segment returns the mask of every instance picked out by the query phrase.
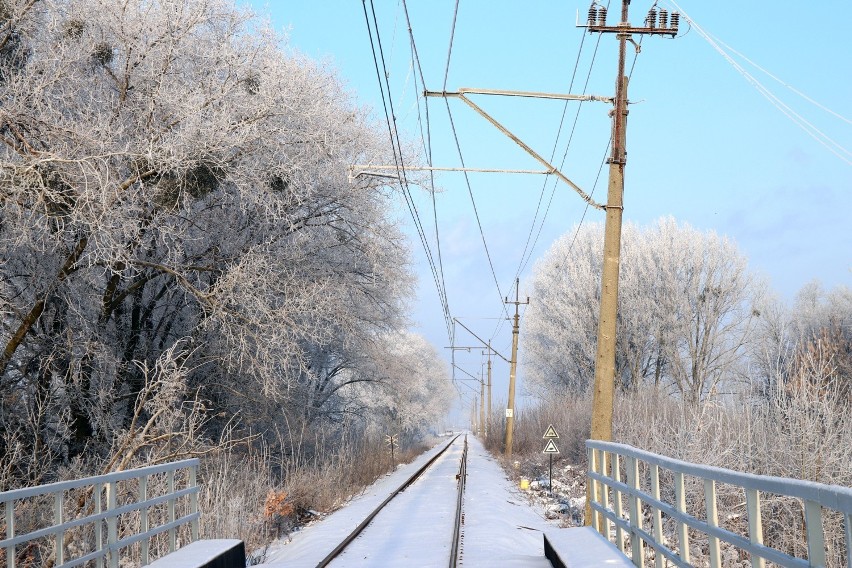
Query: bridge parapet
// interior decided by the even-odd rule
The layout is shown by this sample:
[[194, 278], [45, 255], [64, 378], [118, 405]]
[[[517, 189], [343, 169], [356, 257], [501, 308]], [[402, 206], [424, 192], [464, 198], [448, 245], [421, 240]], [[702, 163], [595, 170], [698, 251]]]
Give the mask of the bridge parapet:
[[[198, 539], [199, 525], [197, 473], [199, 459], [189, 459], [172, 463], [129, 470], [97, 476], [2, 492], [0, 499], [4, 511], [0, 523], [0, 551], [5, 555], [6, 568], [15, 568], [17, 555], [28, 546], [38, 543], [45, 549], [45, 538], [52, 542], [51, 554], [55, 568], [71, 568], [93, 562], [97, 568], [118, 568], [120, 555], [129, 556], [127, 549], [139, 542], [138, 552], [141, 565], [150, 564], [150, 544], [157, 535], [168, 535], [167, 552], [173, 552], [178, 546], [178, 529], [188, 524], [190, 536], [182, 544]], [[45, 500], [52, 501], [52, 524], [33, 522], [33, 508], [45, 507]], [[28, 519], [22, 519], [23, 511], [31, 511]], [[18, 527], [26, 531], [20, 535]]]
[[770, 476], [755, 475], [673, 459], [622, 444], [587, 440], [592, 517], [591, 524], [604, 536], [611, 539], [638, 566], [646, 566], [646, 554], [660, 568], [666, 562], [682, 567], [690, 567], [695, 562], [715, 568], [749, 558], [752, 567], [763, 568], [767, 562], [788, 567], [852, 566], [852, 488]]

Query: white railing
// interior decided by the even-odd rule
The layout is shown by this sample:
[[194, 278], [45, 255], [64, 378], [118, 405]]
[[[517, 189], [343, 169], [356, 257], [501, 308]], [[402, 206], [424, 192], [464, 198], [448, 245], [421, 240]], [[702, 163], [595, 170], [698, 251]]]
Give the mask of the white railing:
[[[0, 498], [5, 515], [0, 520], [0, 548], [5, 554], [7, 568], [16, 568], [16, 549], [22, 545], [52, 540], [52, 553], [55, 568], [69, 568], [93, 562], [97, 568], [118, 568], [121, 551], [137, 543], [141, 565], [150, 563], [150, 545], [152, 537], [168, 532], [168, 551], [173, 553], [177, 544], [177, 528], [189, 523], [192, 541], [198, 539], [199, 524], [197, 474], [199, 459], [189, 459], [173, 463], [124, 471], [88, 478], [2, 492]], [[45, 500], [52, 501], [52, 520], [34, 525], [33, 518], [38, 518], [42, 508], [51, 508]], [[156, 526], [149, 526], [150, 516], [155, 509], [165, 522]], [[28, 526], [26, 534], [17, 534], [16, 527], [23, 519]], [[70, 554], [66, 535], [74, 537], [74, 554]], [[176, 519], [176, 506], [179, 502], [186, 513]], [[185, 487], [175, 490], [176, 476]], [[68, 515], [69, 505], [76, 510]], [[66, 557], [82, 554], [72, 559]]]
[[[639, 567], [651, 562], [659, 568], [670, 565], [689, 568], [695, 562], [715, 568], [749, 559], [753, 568], [763, 568], [767, 562], [786, 567], [812, 567], [837, 566], [852, 568], [852, 488], [776, 477], [754, 475], [672, 459], [621, 444], [590, 440], [586, 442], [589, 464], [588, 479], [591, 495], [592, 523], [606, 538], [614, 538], [617, 546]], [[764, 523], [772, 528], [765, 534]], [[782, 534], [795, 535], [785, 540]], [[694, 554], [704, 558], [690, 558]]]

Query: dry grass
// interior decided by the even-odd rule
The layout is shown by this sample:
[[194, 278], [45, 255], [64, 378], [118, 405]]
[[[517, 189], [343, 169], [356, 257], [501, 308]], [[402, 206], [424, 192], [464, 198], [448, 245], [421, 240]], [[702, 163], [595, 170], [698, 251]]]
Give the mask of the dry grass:
[[[614, 426], [616, 440], [649, 451], [670, 457], [750, 473], [786, 477], [852, 487], [852, 409], [847, 399], [809, 391], [783, 392], [770, 399], [758, 399], [742, 396], [691, 406], [648, 388], [635, 393], [621, 394], [616, 403]], [[539, 462], [544, 442], [541, 437], [548, 424], [553, 424], [561, 436], [558, 443], [562, 459], [569, 458], [584, 469], [587, 463], [582, 441], [588, 436], [591, 396], [582, 395], [572, 399], [556, 399], [545, 405], [523, 410], [515, 421], [514, 458], [534, 465]], [[764, 529], [766, 543], [786, 553], [802, 556], [807, 547], [803, 537], [803, 511], [800, 501], [779, 495], [765, 495], [764, 500]], [[743, 535], [748, 535], [742, 489], [721, 484], [717, 488], [719, 512], [728, 529]], [[845, 549], [842, 525], [833, 513], [825, 512], [824, 525], [829, 555], [828, 566], [840, 566]], [[688, 512], [701, 519], [704, 515], [703, 486], [699, 480], [687, 478]], [[502, 451], [502, 419], [494, 415], [486, 443], [494, 454]], [[693, 533], [691, 541], [694, 556], [698, 559], [707, 556], [706, 540]], [[744, 561], [737, 550], [722, 550], [728, 565], [737, 566]], [[669, 540], [676, 544], [672, 521], [667, 526]], [[663, 493], [673, 492], [671, 485], [663, 480]]]
[[[317, 515], [331, 512], [392, 469], [391, 459], [380, 437], [361, 436], [350, 439], [347, 443], [312, 449], [309, 458], [307, 452], [293, 451], [286, 460], [279, 459], [269, 450], [232, 448], [202, 459], [198, 480], [199, 486], [200, 538], [239, 538], [245, 542], [247, 551], [260, 562], [267, 545]], [[52, 524], [53, 498], [49, 497], [16, 502], [16, 531], [20, 534]], [[41, 539], [26, 546], [19, 546], [17, 556], [21, 567], [52, 566], [54, 556], [53, 539]], [[94, 525], [87, 525], [66, 535], [66, 561], [94, 550]], [[69, 512], [83, 513], [94, 507], [90, 490], [86, 495], [78, 492], [66, 494], [64, 509]], [[136, 479], [118, 484], [118, 505], [138, 501], [139, 489]], [[137, 512], [121, 516], [119, 523], [119, 538], [139, 532], [140, 516]], [[410, 461], [426, 449], [427, 443], [409, 443], [396, 454], [396, 464]], [[168, 536], [160, 535], [150, 541], [151, 559], [160, 557], [168, 553]], [[167, 511], [164, 505], [149, 509], [148, 515], [150, 528], [167, 523]], [[122, 566], [139, 565], [140, 551], [138, 543], [122, 552]], [[164, 490], [165, 476], [151, 476], [148, 483], [148, 496], [159, 495]], [[77, 479], [93, 474], [80, 465], [62, 471], [62, 479]], [[177, 532], [178, 547], [190, 541], [189, 526], [184, 526]], [[188, 513], [189, 502], [187, 497], [178, 500], [176, 513], [180, 516]], [[186, 480], [180, 476], [176, 480], [177, 489], [185, 486]], [[5, 561], [5, 552], [0, 550], [0, 561]], [[0, 535], [5, 527], [0, 522]]]

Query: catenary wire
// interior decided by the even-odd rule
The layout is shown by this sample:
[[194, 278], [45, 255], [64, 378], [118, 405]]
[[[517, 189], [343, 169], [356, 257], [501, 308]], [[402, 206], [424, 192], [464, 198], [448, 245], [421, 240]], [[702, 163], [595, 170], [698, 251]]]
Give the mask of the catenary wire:
[[849, 124], [852, 124], [852, 120], [827, 107], [801, 91], [781, 79], [723, 41], [707, 32], [707, 35], [720, 45], [750, 64], [754, 67], [768, 76], [800, 97], [822, 110]]
[[[387, 70], [385, 64], [374, 6], [371, 0], [371, 10], [373, 14], [373, 23], [376, 33], [376, 38], [374, 42], [365, 0], [362, 1], [363, 8], [376, 71], [394, 158], [394, 163], [397, 168], [399, 178], [403, 187], [403, 195], [423, 246], [431, 270], [442, 301], [442, 306], [449, 336], [451, 336], [451, 317], [441, 287], [435, 263], [415, 204], [411, 196], [403, 161], [403, 156], [395, 121], [393, 117], [393, 102], [390, 98], [390, 88]], [[384, 74], [379, 68], [379, 58], [381, 57]], [[376, 55], [376, 44], [378, 44], [379, 56]], [[385, 80], [385, 86], [382, 85], [382, 76]], [[385, 94], [386, 85], [388, 92], [387, 98]]]
[[[438, 263], [438, 268], [441, 280], [441, 288], [438, 293], [452, 321], [444, 273], [436, 200], [435, 179], [435, 171], [429, 170], [430, 190]], [[417, 113], [421, 139], [429, 166], [433, 167], [429, 103], [428, 99], [423, 96], [424, 110], [422, 116], [420, 110], [420, 97], [418, 93], [417, 102]], [[402, 4], [409, 36], [412, 61], [416, 70], [415, 79], [415, 89], [417, 84], [417, 77], [419, 76], [422, 89], [426, 89], [425, 79], [412, 28], [406, 0], [402, 0]], [[454, 326], [451, 325], [449, 335], [450, 343], [454, 345]], [[426, 126], [424, 130], [423, 121], [425, 116]]]
[[[477, 224], [491, 272], [504, 314], [508, 317], [508, 312], [503, 301], [504, 297], [499, 284], [484, 233], [473, 193], [468, 172], [463, 172], [465, 181], [474, 211]], [[447, 111], [455, 144], [462, 167], [465, 167], [465, 165], [460, 143], [453, 119], [451, 110], [448, 99], [444, 99], [446, 104]]]
[[[536, 222], [543, 197], [546, 192], [549, 176], [543, 183], [534, 217], [515, 277], [516, 281], [520, 278], [520, 274], [526, 269], [541, 235], [554, 198], [558, 183], [554, 178], [545, 210], [538, 225], [539, 230], [535, 231]], [[579, 101], [572, 126], [559, 168], [563, 170], [566, 161], [568, 152], [571, 146], [583, 106], [583, 101]], [[599, 34], [596, 42], [583, 88], [582, 95], [587, 92], [599, 49], [602, 36]], [[586, 34], [583, 33], [568, 91], [572, 91], [584, 45]], [[551, 155], [551, 163], [555, 155], [569, 102], [566, 100], [562, 113], [559, 126]], [[495, 336], [499, 333], [504, 322], [499, 322], [494, 332]], [[584, 218], [588, 210], [588, 202], [583, 212]], [[529, 243], [534, 231], [535, 236], [530, 247]]]
[[451, 336], [451, 317], [446, 300], [445, 288], [442, 292], [434, 260], [416, 205], [410, 192], [404, 165], [402, 149], [399, 140], [399, 135], [396, 124], [393, 102], [390, 92], [389, 75], [387, 71], [373, 0], [370, 0], [376, 37], [383, 68], [383, 74], [388, 93], [388, 104], [390, 108], [390, 113], [393, 118], [393, 133], [391, 137], [392, 144], [395, 138], [395, 151], [398, 151], [399, 158], [398, 167], [401, 172], [401, 177], [404, 183], [404, 192], [410, 205], [414, 221], [420, 235], [435, 281], [442, 303], [442, 307], [447, 326], [448, 336]]
[[451, 58], [456, 24], [459, 5], [459, 0], [456, 0], [454, 10], [450, 36], [445, 71], [442, 90], [446, 91]]

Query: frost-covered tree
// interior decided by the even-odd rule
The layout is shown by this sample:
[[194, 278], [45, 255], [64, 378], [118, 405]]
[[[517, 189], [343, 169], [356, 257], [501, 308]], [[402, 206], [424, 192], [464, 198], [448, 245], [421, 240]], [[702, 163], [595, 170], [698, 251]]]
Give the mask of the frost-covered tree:
[[353, 401], [351, 410], [380, 429], [410, 436], [416, 436], [433, 427], [446, 415], [456, 394], [452, 386], [447, 365], [432, 344], [420, 335], [408, 332], [384, 335], [374, 346], [375, 352], [371, 358], [372, 368], [363, 369], [360, 373], [350, 373], [347, 379], [358, 386], [360, 395], [357, 402]]
[[[622, 388], [635, 388], [646, 381], [677, 394], [691, 402], [698, 402], [723, 381], [739, 379], [738, 362], [759, 313], [753, 306], [763, 287], [747, 270], [746, 261], [731, 242], [711, 232], [705, 233], [664, 218], [646, 230], [627, 223], [623, 233], [617, 330], [616, 377]], [[532, 284], [536, 300], [528, 311], [524, 335], [530, 392], [541, 395], [554, 390], [583, 390], [593, 378], [597, 322], [600, 299], [600, 278], [603, 228], [599, 225], [586, 225], [561, 237], [536, 266]]]
[[379, 132], [330, 72], [290, 50], [251, 13], [224, 0], [3, 0], [0, 4], [0, 210], [0, 422], [9, 439], [67, 460], [87, 450], [108, 457], [135, 422], [152, 416], [140, 395], [152, 396], [148, 370], [159, 368], [165, 356], [184, 396], [213, 418], [204, 422], [215, 436], [235, 417], [251, 418], [255, 432], [268, 430], [286, 414], [308, 421], [339, 412], [357, 393], [336, 387], [338, 370], [370, 367], [363, 347], [404, 325], [405, 302], [411, 290], [407, 245], [391, 214], [391, 188], [368, 180], [349, 184], [347, 168], [353, 163], [385, 160]]
[[817, 281], [805, 285], [798, 293], [789, 307], [779, 300], [773, 299], [762, 308], [762, 324], [758, 329], [752, 352], [750, 374], [756, 388], [763, 396], [772, 397], [781, 391], [798, 390], [831, 391], [852, 404], [852, 290], [844, 285], [826, 291]]

